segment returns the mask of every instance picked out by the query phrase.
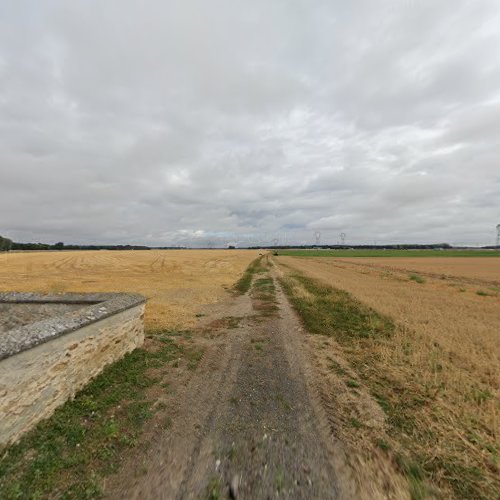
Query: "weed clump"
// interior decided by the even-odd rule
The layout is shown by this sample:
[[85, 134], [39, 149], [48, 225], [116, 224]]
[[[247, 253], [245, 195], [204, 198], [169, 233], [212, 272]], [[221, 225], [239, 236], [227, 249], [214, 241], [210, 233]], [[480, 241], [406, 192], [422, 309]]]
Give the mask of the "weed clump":
[[425, 283], [425, 279], [419, 275], [417, 274], [412, 274], [409, 276], [409, 280], [421, 284]]

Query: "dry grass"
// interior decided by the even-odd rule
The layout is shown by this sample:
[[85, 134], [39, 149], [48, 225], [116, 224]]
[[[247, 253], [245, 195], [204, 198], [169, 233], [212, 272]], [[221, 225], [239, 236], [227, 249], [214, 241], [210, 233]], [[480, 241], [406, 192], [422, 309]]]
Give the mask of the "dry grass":
[[399, 257], [392, 258], [356, 258], [355, 259], [343, 258], [338, 259], [338, 260], [360, 265], [364, 265], [376, 268], [384, 268], [390, 270], [398, 271], [414, 272], [433, 277], [461, 278], [465, 278], [472, 281], [482, 281], [496, 283], [500, 283], [500, 257], [454, 257], [450, 258], [442, 257], [411, 258]]
[[[494, 293], [487, 296], [478, 295], [469, 282], [476, 278], [468, 264], [463, 271], [455, 258], [452, 263], [444, 262], [440, 266], [453, 266], [454, 276], [467, 276], [462, 287], [451, 286], [443, 279], [431, 277], [435, 272], [434, 261], [425, 267], [430, 258], [417, 264], [411, 262], [406, 266], [403, 259], [397, 259], [400, 271], [389, 269], [378, 258], [376, 267], [366, 267], [349, 261], [280, 257], [278, 261], [290, 266], [323, 283], [348, 292], [364, 304], [395, 321], [396, 328], [389, 339], [368, 339], [343, 349], [344, 356], [364, 379], [373, 394], [379, 390], [379, 404], [387, 413], [391, 436], [397, 438], [402, 446], [409, 450], [431, 480], [441, 488], [443, 495], [461, 498], [490, 498], [498, 488], [499, 421], [498, 417], [500, 362], [500, 344], [498, 340], [500, 321], [500, 298]], [[422, 284], [409, 279], [409, 269], [425, 274], [427, 278]], [[478, 271], [478, 279], [484, 279], [483, 271]], [[483, 263], [474, 259], [479, 270]], [[460, 284], [460, 278], [454, 278], [454, 285]]]
[[29, 252], [0, 254], [0, 291], [70, 292], [131, 292], [143, 294], [150, 299], [146, 309], [146, 329], [151, 330], [177, 328], [188, 328], [195, 324], [195, 314], [199, 306], [216, 302], [222, 297], [225, 288], [230, 288], [238, 279], [250, 262], [259, 254], [255, 251], [233, 250], [154, 250], [150, 251], [99, 251]]

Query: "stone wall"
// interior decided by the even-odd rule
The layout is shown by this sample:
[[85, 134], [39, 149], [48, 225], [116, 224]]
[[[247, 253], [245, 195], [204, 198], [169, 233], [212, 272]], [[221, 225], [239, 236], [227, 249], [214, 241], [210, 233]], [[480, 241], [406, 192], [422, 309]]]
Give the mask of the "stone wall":
[[107, 365], [117, 360], [143, 343], [144, 339], [143, 317], [144, 313], [144, 302], [93, 322], [73, 331], [58, 336], [0, 360], [0, 447], [9, 444], [17, 440], [23, 433], [32, 428], [41, 420], [52, 415], [56, 408], [72, 397], [81, 389]]

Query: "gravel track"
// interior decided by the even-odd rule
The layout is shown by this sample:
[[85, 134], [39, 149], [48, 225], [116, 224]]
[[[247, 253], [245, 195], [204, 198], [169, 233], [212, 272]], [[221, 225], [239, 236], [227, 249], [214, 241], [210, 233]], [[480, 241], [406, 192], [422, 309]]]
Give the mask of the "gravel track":
[[301, 327], [275, 279], [277, 312], [263, 315], [261, 303], [249, 294], [235, 299], [210, 315], [209, 320], [229, 316], [241, 318], [239, 328], [229, 329], [207, 343], [204, 358], [183, 391], [178, 394], [179, 407], [175, 409], [172, 427], [165, 433], [159, 433], [141, 461], [147, 469], [143, 475], [134, 474], [135, 458], [131, 457], [119, 473], [109, 480], [105, 493], [108, 498], [174, 499], [207, 498], [322, 498], [353, 498], [335, 467], [331, 440], [308, 374], [309, 370], [300, 337]]

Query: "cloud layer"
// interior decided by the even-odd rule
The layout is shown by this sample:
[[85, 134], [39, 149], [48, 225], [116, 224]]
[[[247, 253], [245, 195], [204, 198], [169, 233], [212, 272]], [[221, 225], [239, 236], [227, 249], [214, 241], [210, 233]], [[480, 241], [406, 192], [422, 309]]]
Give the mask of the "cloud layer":
[[500, 215], [500, 6], [496, 0], [356, 1], [261, 0], [167, 1], [98, 0], [25, 2], [0, 1], [0, 233], [19, 241], [216, 245], [228, 243], [311, 243], [319, 230], [323, 242], [336, 242], [343, 231], [351, 243], [438, 242], [492, 244]]

